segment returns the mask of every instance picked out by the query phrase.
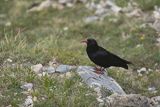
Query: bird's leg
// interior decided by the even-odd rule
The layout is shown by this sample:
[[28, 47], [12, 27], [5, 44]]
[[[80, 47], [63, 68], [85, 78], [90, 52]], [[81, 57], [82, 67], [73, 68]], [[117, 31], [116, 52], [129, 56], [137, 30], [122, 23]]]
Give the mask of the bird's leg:
[[103, 69], [104, 71], [103, 67], [99, 67], [99, 66], [95, 68], [95, 73], [100, 74], [104, 74]]
[[106, 68], [102, 67], [100, 68], [102, 72], [106, 70], [104, 69]]
[[99, 77], [100, 79], [102, 75], [103, 77], [104, 71], [105, 73], [105, 68], [103, 67], [99, 68], [101, 69], [101, 74], [100, 73]]

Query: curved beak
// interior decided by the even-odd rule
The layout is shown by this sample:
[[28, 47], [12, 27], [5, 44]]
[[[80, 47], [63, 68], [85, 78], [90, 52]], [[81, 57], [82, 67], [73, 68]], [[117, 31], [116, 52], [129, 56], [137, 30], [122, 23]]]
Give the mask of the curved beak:
[[81, 43], [86, 43], [87, 45], [87, 40], [82, 40]]

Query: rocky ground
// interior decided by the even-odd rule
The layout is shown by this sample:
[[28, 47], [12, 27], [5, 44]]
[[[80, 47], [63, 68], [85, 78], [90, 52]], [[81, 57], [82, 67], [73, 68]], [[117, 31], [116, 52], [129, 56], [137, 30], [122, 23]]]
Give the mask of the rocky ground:
[[[112, 93], [104, 91], [104, 95], [111, 95], [107, 101], [113, 102], [113, 99], [124, 98], [132, 99], [135, 95], [140, 94], [145, 101], [154, 102], [155, 106], [159, 103], [160, 87], [160, 28], [160, 0], [145, 0], [147, 1], [141, 0], [138, 1], [134, 0], [75, 0], [41, 0], [37, 1], [29, 0], [15, 0], [11, 1], [7, 0], [2, 0], [0, 3], [0, 77], [0, 105], [3, 107], [32, 106], [36, 107], [53, 106], [64, 107], [69, 106], [73, 107], [77, 106], [88, 107], [95, 107], [100, 104], [102, 99], [98, 99], [96, 91], [91, 87], [89, 87], [76, 71], [75, 67], [82, 65], [95, 66], [88, 58], [85, 52], [85, 46], [79, 43], [82, 39], [91, 37], [96, 39], [100, 45], [114, 53], [134, 63], [134, 65], [131, 65], [129, 70], [126, 70], [118, 68], [111, 68], [107, 70], [108, 76], [113, 78], [122, 88], [125, 93], [132, 96], [117, 96]], [[55, 68], [57, 62], [60, 64], [71, 65], [75, 69], [68, 68], [67, 69], [71, 69], [71, 72], [63, 73], [55, 73], [57, 69], [61, 70], [65, 72], [67, 66], [62, 66]], [[119, 103], [114, 102], [115, 106]], [[110, 103], [106, 103], [108, 107]]]

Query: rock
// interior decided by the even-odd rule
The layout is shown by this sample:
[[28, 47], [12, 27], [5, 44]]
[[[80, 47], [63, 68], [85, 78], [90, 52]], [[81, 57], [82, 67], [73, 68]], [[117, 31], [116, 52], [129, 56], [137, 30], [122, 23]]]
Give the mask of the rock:
[[64, 27], [63, 30], [66, 31], [70, 28], [67, 27]]
[[49, 60], [49, 66], [57, 67], [58, 63], [59, 64], [56, 58], [54, 56], [53, 58], [50, 62]]
[[[114, 94], [110, 96], [105, 99], [105, 106], [110, 107], [156, 107], [153, 101], [147, 97], [139, 95], [140, 94], [134, 94], [122, 95]], [[153, 102], [153, 106], [152, 104]]]
[[31, 83], [26, 83], [19, 88], [21, 88], [27, 90], [32, 90], [33, 86], [33, 84]]
[[5, 64], [7, 62], [12, 63], [13, 62], [12, 59], [9, 58], [5, 60]]
[[81, 77], [84, 81], [86, 84], [95, 89], [95, 88], [99, 87], [101, 89], [102, 87], [106, 89], [107, 90], [108, 90], [113, 93], [122, 94], [122, 95], [126, 93], [123, 91], [123, 90], [116, 81], [112, 78], [108, 76], [106, 76], [108, 75], [104, 72], [105, 73], [100, 75], [94, 72], [94, 70], [95, 72], [94, 67], [86, 66], [79, 66], [77, 70], [76, 71]]
[[85, 18], [84, 22], [89, 23], [95, 21], [99, 20], [97, 19], [103, 20], [104, 18], [105, 17], [109, 15], [113, 15], [111, 14], [117, 15], [120, 11], [121, 13], [122, 8], [116, 5], [113, 1], [114, 0], [101, 0], [98, 2], [92, 1], [86, 4], [86, 7], [91, 10], [96, 12], [93, 14], [95, 15], [90, 16], [86, 18]]
[[66, 78], [71, 78], [72, 77], [72, 73], [71, 72], [67, 72], [66, 74]]
[[12, 107], [12, 105], [7, 105], [9, 106], [5, 106], [8, 107]]
[[156, 44], [159, 48], [160, 46], [160, 36], [158, 39], [157, 37], [157, 42]]
[[157, 42], [159, 42], [160, 44], [160, 36], [158, 39], [157, 37]]
[[36, 74], [37, 72], [37, 74], [42, 72], [43, 68], [42, 64], [39, 64], [31, 66], [31, 70], [33, 70]]
[[84, 3], [88, 0], [58, 0], [58, 3], [64, 5], [68, 7], [72, 7], [73, 6], [77, 3]]
[[152, 93], [157, 93], [157, 91], [155, 87], [153, 85], [152, 87], [148, 87], [148, 91]]
[[153, 24], [150, 26], [153, 28], [158, 32], [160, 32], [160, 20], [155, 20]]
[[153, 23], [150, 23], [149, 25], [158, 32], [160, 32], [160, 8], [156, 6], [155, 5], [155, 9], [152, 14], [153, 19]]
[[100, 18], [97, 16], [88, 16], [90, 17], [86, 17], [84, 20], [85, 23], [90, 23], [98, 20]]
[[33, 99], [33, 101], [37, 101], [37, 97], [34, 96]]
[[122, 10], [123, 14], [124, 12], [126, 16], [131, 17], [139, 17], [143, 16], [143, 12], [142, 11], [139, 7], [137, 3], [134, 1], [130, 1], [129, 3], [128, 1], [128, 6], [123, 8]]
[[9, 27], [10, 26], [13, 24], [9, 21], [5, 23], [5, 26]]
[[32, 96], [27, 96], [26, 100], [25, 98], [25, 102], [24, 105], [23, 103], [24, 107], [33, 107], [33, 103]]
[[50, 7], [51, 5], [52, 7], [52, 0], [46, 0], [40, 3], [36, 3], [35, 6], [33, 3], [32, 5], [27, 12], [41, 11], [42, 10]]
[[160, 96], [155, 96], [157, 97], [153, 97], [150, 99], [154, 102], [155, 106], [156, 107], [160, 107]]
[[153, 11], [153, 15], [155, 19], [160, 19], [160, 8], [156, 6], [153, 8], [156, 10]]
[[60, 65], [56, 68], [56, 72], [63, 73], [65, 73], [71, 70], [76, 68], [76, 66], [64, 65]]
[[[122, 8], [116, 5], [113, 1], [114, 0], [108, 0], [104, 3], [105, 5], [103, 6], [107, 8], [108, 6], [108, 10], [110, 8], [112, 10], [114, 14], [118, 14], [122, 9]], [[102, 3], [103, 5], [103, 2]]]
[[130, 13], [126, 13], [127, 16], [130, 17], [138, 17], [142, 16], [142, 12], [141, 9], [137, 8], [138, 9], [135, 9], [131, 12]]
[[59, 0], [57, 1], [61, 4], [66, 4], [72, 2], [72, 0]]
[[56, 72], [56, 69], [54, 67], [50, 66], [48, 67], [44, 67], [43, 70], [44, 71], [47, 73], [51, 74]]
[[148, 72], [146, 68], [144, 67], [140, 68], [142, 69], [137, 70], [139, 76], [142, 76], [144, 74], [148, 74]]

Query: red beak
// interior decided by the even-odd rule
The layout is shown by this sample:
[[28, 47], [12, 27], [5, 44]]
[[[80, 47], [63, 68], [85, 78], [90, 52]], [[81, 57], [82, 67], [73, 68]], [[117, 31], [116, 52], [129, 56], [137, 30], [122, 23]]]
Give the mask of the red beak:
[[82, 40], [81, 43], [86, 43], [87, 45], [87, 40]]

